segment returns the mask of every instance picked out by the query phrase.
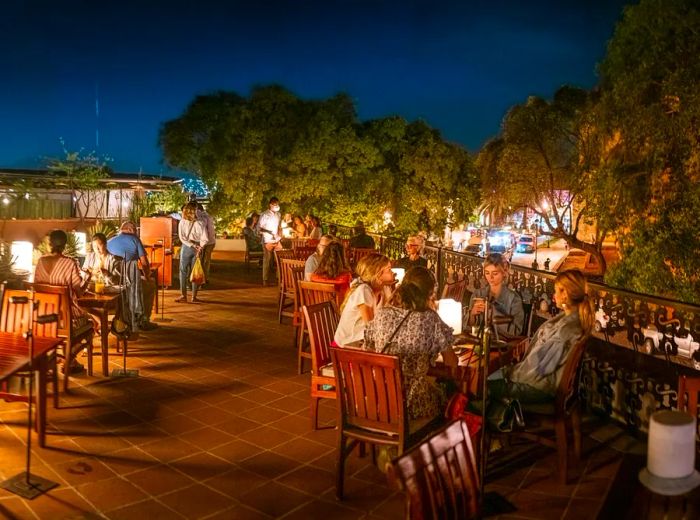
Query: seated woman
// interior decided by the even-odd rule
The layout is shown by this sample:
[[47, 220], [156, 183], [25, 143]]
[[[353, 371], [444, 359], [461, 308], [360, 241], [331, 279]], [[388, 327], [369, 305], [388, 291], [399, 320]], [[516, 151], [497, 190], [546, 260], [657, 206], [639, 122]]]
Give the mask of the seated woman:
[[500, 253], [492, 253], [485, 258], [483, 265], [484, 276], [488, 284], [476, 290], [472, 293], [469, 306], [470, 310], [469, 324], [477, 324], [482, 318], [488, 301], [493, 317], [513, 317], [511, 322], [497, 324], [496, 329], [497, 333], [512, 337], [522, 335], [524, 328], [524, 312], [522, 300], [518, 294], [507, 286], [507, 281], [509, 265], [506, 259]]
[[101, 233], [96, 233], [92, 238], [92, 252], [87, 254], [83, 267], [83, 271], [88, 274], [89, 278], [96, 280], [101, 276], [106, 285], [119, 285], [121, 277], [121, 259], [110, 253], [107, 248], [107, 239], [105, 235]]
[[259, 219], [258, 213], [253, 213], [252, 215], [246, 218], [245, 225], [243, 232], [244, 237], [248, 251], [262, 251], [262, 242], [259, 235], [256, 232], [255, 228]]
[[364, 339], [365, 325], [371, 321], [374, 317], [375, 310], [389, 298], [391, 289], [395, 282], [394, 274], [391, 270], [391, 261], [385, 256], [378, 253], [373, 253], [364, 257], [357, 263], [356, 270], [357, 278], [353, 281], [341, 307], [341, 314], [339, 324], [334, 337], [336, 344], [343, 347], [348, 346], [359, 347]]
[[565, 365], [572, 348], [577, 342], [590, 334], [594, 323], [593, 305], [587, 293], [586, 279], [580, 271], [571, 270], [559, 273], [555, 279], [555, 294], [556, 306], [563, 311], [540, 326], [531, 341], [522, 361], [513, 366], [502, 369], [491, 375], [488, 382], [489, 401], [497, 407], [503, 397], [517, 398], [523, 404], [551, 402], [554, 398]]
[[[67, 242], [67, 234], [62, 230], [54, 230], [49, 235], [50, 253], [44, 255], [38, 259], [34, 276], [34, 282], [41, 284], [62, 285], [70, 287], [71, 305], [71, 317], [74, 328], [79, 329], [94, 325], [87, 312], [80, 307], [78, 299], [83, 293], [83, 283], [78, 265], [75, 259], [64, 256], [63, 252]], [[85, 368], [74, 359], [69, 372], [80, 372]]]
[[295, 238], [304, 238], [307, 234], [307, 227], [303, 220], [301, 216], [295, 215], [293, 219], [292, 227]]
[[411, 420], [437, 417], [444, 409], [447, 400], [441, 390], [427, 374], [430, 366], [435, 360], [438, 354], [442, 354], [445, 363], [452, 366], [457, 366], [457, 358], [452, 349], [454, 337], [452, 328], [443, 322], [436, 312], [435, 289], [436, 284], [433, 274], [425, 267], [414, 267], [409, 270], [388, 304], [377, 311], [374, 319], [366, 326], [364, 349], [399, 356], [401, 364], [408, 415]]
[[312, 215], [311, 220], [311, 227], [309, 231], [307, 225], [307, 229], [309, 232], [309, 238], [313, 240], [317, 240], [321, 238], [322, 234], [322, 230], [320, 218]]
[[314, 282], [332, 283], [334, 285], [339, 306], [344, 301], [345, 295], [350, 287], [350, 283], [352, 279], [352, 273], [348, 262], [346, 258], [344, 248], [340, 242], [330, 242], [324, 249], [317, 268], [311, 275], [310, 279]]

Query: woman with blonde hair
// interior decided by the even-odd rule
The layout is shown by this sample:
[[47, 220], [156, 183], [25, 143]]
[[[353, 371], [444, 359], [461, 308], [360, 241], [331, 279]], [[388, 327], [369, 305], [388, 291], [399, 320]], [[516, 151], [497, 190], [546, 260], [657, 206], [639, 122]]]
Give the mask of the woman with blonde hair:
[[533, 337], [522, 361], [507, 369], [501, 369], [490, 376], [488, 381], [489, 399], [496, 406], [500, 404], [503, 397], [517, 398], [522, 404], [550, 402], [554, 399], [566, 362], [574, 347], [579, 341], [589, 336], [594, 325], [594, 315], [593, 304], [588, 294], [587, 282], [581, 271], [572, 270], [559, 273], [554, 280], [556, 306], [563, 311], [547, 321], [539, 328]]
[[371, 253], [360, 260], [356, 267], [357, 278], [353, 281], [341, 307], [341, 315], [334, 339], [338, 346], [360, 346], [364, 338], [365, 325], [374, 318], [375, 310], [386, 300], [395, 281], [389, 258], [379, 253]]
[[[191, 271], [195, 263], [196, 259], [208, 242], [208, 238], [206, 226], [203, 222], [197, 219], [197, 211], [198, 207], [196, 202], [190, 202], [184, 206], [182, 213], [182, 219], [179, 224], [178, 228], [178, 232], [181, 243], [179, 276], [181, 296], [175, 300], [178, 303], [187, 303], [187, 288]], [[192, 282], [192, 303], [199, 303], [197, 296], [199, 285]]]
[[483, 273], [487, 284], [472, 293], [469, 306], [470, 311], [469, 318], [471, 324], [477, 324], [482, 318], [488, 303], [490, 307], [490, 314], [494, 317], [512, 317], [511, 322], [499, 323], [496, 327], [497, 333], [509, 336], [516, 336], [521, 335], [524, 329], [524, 312], [522, 300], [518, 293], [508, 287], [507, 282], [509, 271], [509, 264], [506, 258], [498, 253], [492, 253], [485, 258], [483, 264]]

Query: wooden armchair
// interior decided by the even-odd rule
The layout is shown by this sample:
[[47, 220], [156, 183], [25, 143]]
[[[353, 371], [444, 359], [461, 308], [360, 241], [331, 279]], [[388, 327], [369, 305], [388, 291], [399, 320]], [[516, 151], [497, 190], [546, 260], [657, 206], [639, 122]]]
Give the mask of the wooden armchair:
[[[581, 419], [577, 385], [579, 378], [580, 367], [588, 337], [584, 337], [575, 344], [563, 369], [563, 373], [557, 390], [555, 399], [552, 403], [538, 404], [522, 404], [522, 408], [525, 414], [527, 424], [530, 418], [536, 420], [536, 429], [527, 428], [523, 431], [515, 431], [505, 435], [509, 436], [517, 436], [526, 438], [557, 450], [557, 455], [559, 479], [562, 484], [567, 483], [568, 453], [567, 431], [570, 424], [572, 432], [574, 447], [574, 453], [577, 461], [581, 460]], [[554, 432], [554, 439], [546, 435], [547, 430]]]
[[278, 286], [281, 291], [282, 285], [282, 278], [281, 271], [282, 267], [281, 262], [284, 258], [285, 259], [295, 260], [293, 249], [283, 249], [281, 250], [276, 250], [273, 252], [275, 261], [275, 267], [277, 271]]
[[[12, 303], [11, 298], [15, 296], [31, 298], [30, 291], [6, 289], [3, 283], [1, 290], [2, 294], [0, 312], [0, 331], [17, 334], [25, 333], [29, 318], [30, 303]], [[41, 299], [35, 296], [34, 303], [34, 312], [33, 321], [38, 316], [54, 313], [59, 301], [58, 295], [42, 295]], [[48, 362], [52, 371], [52, 392], [55, 409], [59, 407], [58, 376], [58, 367], [57, 356], [55, 350]], [[40, 324], [33, 322], [33, 333], [35, 337], [58, 338], [57, 323]], [[0, 387], [0, 398], [9, 402], [17, 401], [26, 402], [27, 396], [10, 392], [7, 383], [3, 382]], [[18, 374], [19, 378], [27, 377], [31, 374], [27, 372]]]
[[[333, 284], [329, 283], [313, 282], [303, 280], [297, 281], [298, 287], [298, 293], [301, 307], [329, 301], [337, 301], [337, 294]], [[306, 350], [308, 334], [308, 329], [306, 325], [306, 320], [302, 312], [300, 326], [298, 332], [297, 342], [298, 358], [298, 374], [303, 373], [303, 365], [304, 359], [311, 359], [311, 350]]]
[[452, 299], [458, 302], [463, 303], [466, 288], [467, 280], [464, 276], [461, 280], [457, 280], [451, 283], [447, 283], [444, 287], [442, 294], [442, 299]]
[[387, 475], [390, 483], [406, 494], [406, 518], [412, 520], [449, 519], [458, 520], [479, 518], [479, 477], [474, 450], [466, 423], [462, 419], [451, 423], [403, 455], [393, 460]]
[[87, 349], [88, 359], [88, 375], [92, 375], [93, 371], [92, 366], [94, 327], [92, 321], [88, 320], [86, 324], [79, 327], [74, 326], [71, 314], [72, 289], [67, 286], [33, 283], [25, 282], [25, 288], [34, 289], [35, 298], [41, 301], [42, 298], [50, 298], [50, 295], [59, 295], [59, 306], [50, 311], [59, 314], [58, 337], [65, 338], [64, 355], [64, 392], [68, 392], [69, 373], [73, 358], [83, 349]]
[[290, 317], [294, 323], [296, 303], [296, 287], [292, 270], [293, 267], [304, 267], [304, 262], [291, 259], [280, 259], [280, 269], [279, 273], [280, 287], [278, 309], [278, 319], [281, 324], [283, 317]]
[[311, 419], [312, 429], [318, 429], [318, 406], [320, 399], [336, 399], [335, 387], [336, 383], [334, 368], [331, 361], [330, 350], [339, 319], [334, 301], [327, 301], [302, 307], [304, 318], [308, 328], [311, 354], [311, 389], [310, 393], [311, 403]]
[[332, 347], [331, 352], [336, 380], [338, 407], [338, 443], [336, 485], [336, 494], [338, 499], [343, 499], [344, 469], [346, 459], [354, 447], [360, 442], [396, 448], [400, 456], [406, 447], [409, 433], [401, 368], [398, 357], [352, 349]]
[[354, 271], [356, 265], [361, 259], [370, 254], [378, 252], [378, 250], [374, 248], [350, 248], [349, 250], [348, 259]]
[[295, 259], [305, 261], [316, 251], [316, 246], [310, 246], [307, 245], [294, 248], [294, 255]]
[[246, 267], [246, 270], [249, 270], [251, 261], [257, 261], [260, 263], [262, 263], [264, 256], [263, 252], [262, 247], [258, 248], [253, 248], [251, 243], [250, 245], [249, 240], [246, 236], [245, 242], [246, 244], [245, 256], [244, 259]]

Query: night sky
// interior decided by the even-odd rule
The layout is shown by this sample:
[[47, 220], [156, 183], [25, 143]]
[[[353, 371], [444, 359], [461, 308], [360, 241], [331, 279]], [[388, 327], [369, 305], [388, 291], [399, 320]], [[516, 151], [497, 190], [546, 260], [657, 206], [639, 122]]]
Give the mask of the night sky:
[[[620, 16], [625, 0], [525, 0], [393, 2], [383, 1], [282, 1], [145, 0], [1, 0], [0, 13], [0, 167], [40, 167], [44, 157], [61, 155], [60, 137], [70, 150], [82, 149], [113, 157], [112, 167], [120, 171], [166, 172], [156, 140], [161, 122], [179, 116], [195, 95], [225, 88], [247, 96], [252, 85], [281, 84], [303, 98], [325, 98], [343, 90], [353, 97], [361, 120], [397, 114], [411, 120], [421, 118], [442, 131], [444, 137], [475, 151], [497, 132], [506, 109], [534, 94], [549, 97], [564, 83], [590, 88], [597, 83], [595, 68]], [[95, 98], [99, 98], [99, 118], [95, 112]], [[99, 143], [96, 148], [96, 126], [99, 130]]]

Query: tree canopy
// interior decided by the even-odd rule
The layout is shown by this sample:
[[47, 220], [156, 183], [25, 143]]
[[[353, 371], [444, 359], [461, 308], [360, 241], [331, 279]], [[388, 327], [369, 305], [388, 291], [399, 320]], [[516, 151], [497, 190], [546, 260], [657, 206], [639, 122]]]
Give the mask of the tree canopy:
[[281, 86], [255, 87], [247, 99], [229, 91], [196, 97], [179, 118], [167, 122], [161, 127], [160, 142], [166, 162], [171, 166], [195, 173], [212, 189], [212, 212], [240, 217], [252, 210], [264, 208], [269, 197], [275, 195], [282, 200], [286, 211], [317, 214], [323, 219], [350, 225], [360, 219], [383, 230], [384, 212], [392, 212], [394, 228], [401, 232], [414, 232], [421, 227], [439, 229], [447, 222], [450, 214], [462, 219], [476, 207], [478, 182], [471, 156], [461, 147], [445, 141], [437, 131], [421, 121], [408, 122], [399, 116], [360, 122], [351, 98], [343, 93], [324, 100], [302, 100]]

